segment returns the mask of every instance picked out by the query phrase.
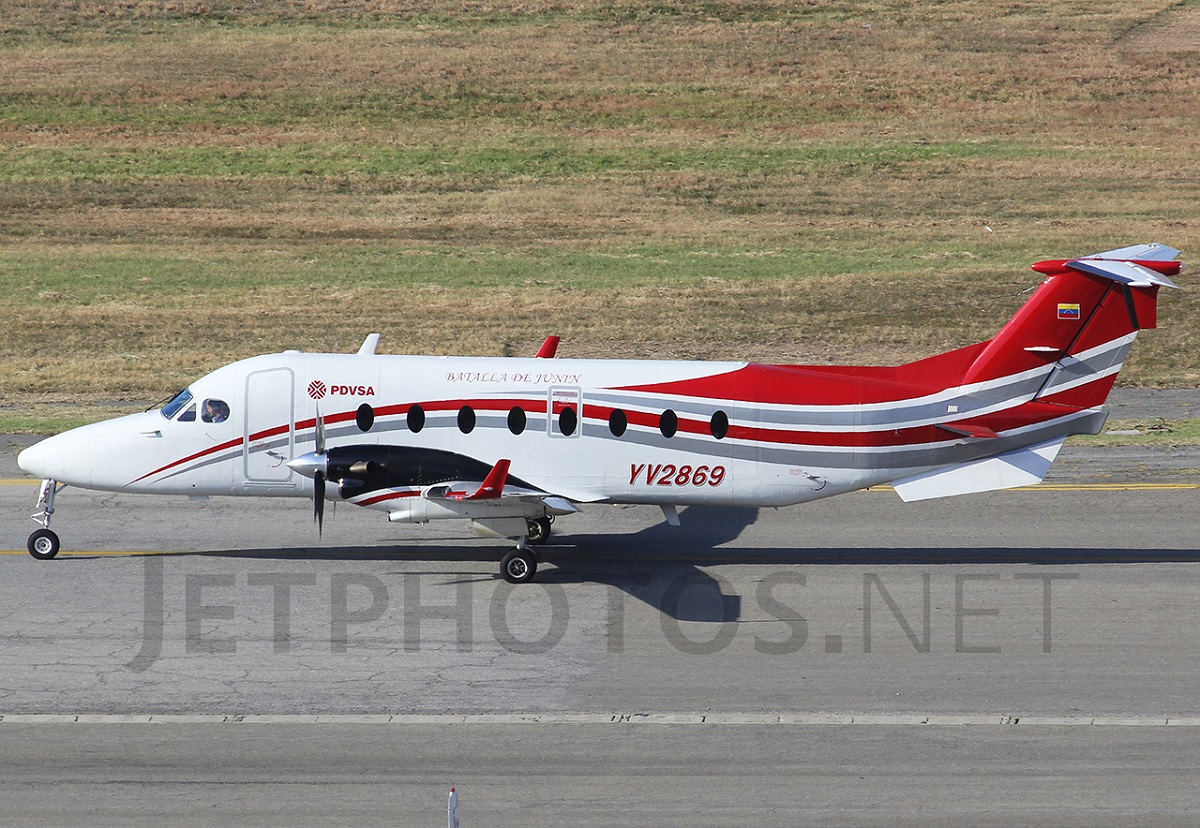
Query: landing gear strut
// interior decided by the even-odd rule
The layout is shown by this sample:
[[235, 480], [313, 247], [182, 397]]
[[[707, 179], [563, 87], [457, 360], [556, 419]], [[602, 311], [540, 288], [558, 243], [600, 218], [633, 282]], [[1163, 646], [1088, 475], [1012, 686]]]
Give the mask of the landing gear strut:
[[54, 512], [54, 501], [56, 493], [65, 487], [50, 479], [45, 479], [41, 484], [37, 506], [38, 511], [31, 518], [42, 526], [28, 537], [27, 548], [33, 558], [41, 560], [53, 559], [60, 551], [60, 542], [57, 534], [49, 529], [50, 519]]

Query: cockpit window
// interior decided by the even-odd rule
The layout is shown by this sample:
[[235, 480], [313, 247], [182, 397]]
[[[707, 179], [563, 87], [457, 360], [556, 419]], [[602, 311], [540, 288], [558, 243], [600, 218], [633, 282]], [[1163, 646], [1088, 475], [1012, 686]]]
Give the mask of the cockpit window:
[[163, 407], [162, 412], [164, 418], [170, 420], [194, 398], [189, 390], [185, 389], [178, 394], [169, 402]]
[[194, 422], [196, 418], [196, 408], [195, 404], [191, 404], [177, 419], [178, 422]]
[[228, 404], [221, 400], [217, 399], [208, 399], [204, 401], [201, 417], [202, 421], [208, 423], [222, 423], [228, 419], [230, 412]]

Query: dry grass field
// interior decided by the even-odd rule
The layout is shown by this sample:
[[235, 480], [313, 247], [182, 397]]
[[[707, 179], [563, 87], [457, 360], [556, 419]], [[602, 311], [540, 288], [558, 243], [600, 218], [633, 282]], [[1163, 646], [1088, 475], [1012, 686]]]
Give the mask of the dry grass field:
[[[354, 349], [368, 331], [382, 331], [387, 352], [529, 354], [548, 332], [564, 336], [563, 355], [765, 359], [797, 362], [894, 363], [990, 337], [1037, 281], [1027, 264], [1143, 241], [1163, 241], [1200, 259], [1200, 4], [1137, 0], [849, 2], [814, 0], [580, 0], [253, 2], [0, 0], [0, 430], [51, 430], [149, 402], [226, 361], [274, 349]], [[1200, 304], [1188, 273], [1162, 304], [1160, 329], [1143, 336], [1121, 381], [1134, 384], [1200, 385]]]

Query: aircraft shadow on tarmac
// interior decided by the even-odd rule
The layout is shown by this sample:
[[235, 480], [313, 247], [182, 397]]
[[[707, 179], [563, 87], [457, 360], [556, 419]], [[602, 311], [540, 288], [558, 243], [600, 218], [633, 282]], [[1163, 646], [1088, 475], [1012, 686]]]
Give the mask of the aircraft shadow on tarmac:
[[[791, 567], [841, 565], [845, 566], [1022, 564], [1044, 566], [1092, 564], [1171, 563], [1200, 563], [1200, 549], [1021, 548], [1001, 547], [751, 548], [728, 547], [759, 517], [757, 508], [693, 508], [681, 512], [682, 526], [658, 524], [630, 534], [596, 533], [555, 535], [548, 544], [538, 547], [539, 559], [550, 567], [539, 568], [538, 580], [548, 584], [592, 583], [610, 585], [680, 621], [728, 622], [740, 619], [741, 596], [728, 594], [724, 580], [700, 567], [748, 565]], [[267, 548], [179, 553], [184, 556], [285, 560], [394, 561], [485, 561], [490, 569], [507, 547], [473, 545], [454, 548], [413, 544], [404, 546]], [[489, 572], [471, 580], [482, 582], [496, 581], [500, 575]], [[461, 579], [461, 571], [442, 570], [432, 574]]]

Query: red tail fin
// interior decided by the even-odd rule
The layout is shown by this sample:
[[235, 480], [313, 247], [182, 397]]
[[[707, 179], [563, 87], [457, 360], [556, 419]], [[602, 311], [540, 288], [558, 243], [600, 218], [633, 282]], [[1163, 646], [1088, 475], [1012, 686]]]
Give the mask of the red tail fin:
[[1167, 276], [1180, 272], [1181, 263], [1172, 261], [1179, 251], [1159, 245], [1142, 245], [1081, 259], [1048, 261], [1035, 264], [1032, 268], [1049, 276], [1000, 332], [983, 347], [963, 376], [962, 385], [972, 385], [1026, 374], [1031, 377], [1045, 372], [1045, 380], [1031, 398], [1090, 408], [1104, 402], [1138, 330], [1156, 326], [1156, 302], [1160, 286], [1175, 286]]

